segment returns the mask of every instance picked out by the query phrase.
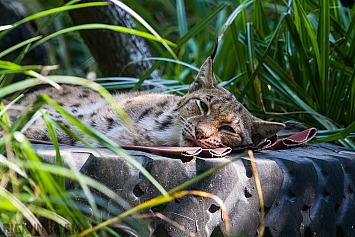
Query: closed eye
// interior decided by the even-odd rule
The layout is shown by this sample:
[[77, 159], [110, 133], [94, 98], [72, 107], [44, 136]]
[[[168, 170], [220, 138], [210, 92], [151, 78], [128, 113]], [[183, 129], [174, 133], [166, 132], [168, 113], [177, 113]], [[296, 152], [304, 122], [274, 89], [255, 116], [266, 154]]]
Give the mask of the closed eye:
[[231, 127], [229, 126], [221, 126], [219, 129], [219, 131], [223, 132], [236, 134], [235, 130]]
[[198, 106], [200, 110], [202, 115], [204, 115], [208, 114], [209, 110], [208, 106], [206, 105], [207, 104], [199, 100], [197, 100], [196, 103]]

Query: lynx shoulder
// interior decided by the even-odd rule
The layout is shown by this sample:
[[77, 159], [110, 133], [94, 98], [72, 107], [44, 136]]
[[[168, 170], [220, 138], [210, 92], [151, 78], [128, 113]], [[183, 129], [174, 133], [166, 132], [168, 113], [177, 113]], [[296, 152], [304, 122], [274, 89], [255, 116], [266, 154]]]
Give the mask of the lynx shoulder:
[[[113, 95], [116, 102], [126, 112], [135, 128], [131, 130], [99, 94], [89, 89], [66, 86], [62, 86], [62, 91], [49, 88], [35, 92], [26, 98], [21, 105], [25, 107], [34, 101], [39, 94], [47, 94], [55, 100], [70, 113], [79, 119], [107, 136], [119, 145], [162, 146], [199, 146], [205, 148], [211, 148], [229, 146], [235, 148], [250, 145], [257, 145], [262, 139], [274, 135], [285, 127], [282, 123], [264, 121], [251, 115], [236, 99], [230, 92], [218, 86], [212, 68], [212, 60], [210, 56], [202, 66], [195, 80], [190, 86], [188, 93], [182, 97], [174, 95], [151, 93], [130, 93]], [[38, 118], [24, 133], [28, 138], [40, 140], [49, 140], [49, 134], [42, 120]], [[77, 133], [75, 128], [67, 121], [52, 107], [48, 105], [43, 107], [48, 110], [51, 117]], [[57, 132], [59, 143], [74, 145], [78, 142], [58, 129]], [[11, 109], [10, 116], [14, 120], [20, 112]]]

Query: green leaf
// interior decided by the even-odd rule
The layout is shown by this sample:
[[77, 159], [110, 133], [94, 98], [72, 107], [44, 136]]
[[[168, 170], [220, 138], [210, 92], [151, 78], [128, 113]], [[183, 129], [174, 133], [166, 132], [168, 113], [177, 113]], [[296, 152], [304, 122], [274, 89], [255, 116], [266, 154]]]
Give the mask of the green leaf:
[[30, 49], [32, 49], [46, 41], [55, 37], [62, 34], [71, 32], [75, 31], [93, 29], [105, 29], [119, 32], [124, 33], [137, 35], [147, 39], [154, 40], [158, 42], [165, 43], [171, 46], [175, 46], [175, 44], [165, 39], [159, 38], [151, 34], [144, 32], [132, 29], [126, 27], [109, 25], [105, 24], [86, 24], [82, 25], [76, 26], [66, 28], [62, 30], [60, 30], [45, 37], [34, 44]]
[[78, 9], [86, 7], [103, 6], [107, 6], [108, 4], [108, 2], [91, 2], [89, 3], [77, 4], [70, 6], [65, 6], [51, 9], [34, 14], [19, 21], [13, 24], [11, 28], [0, 33], [0, 39], [2, 39], [4, 35], [8, 33], [11, 29], [12, 30], [22, 24], [36, 19], [44, 17], [49, 15], [66, 11], [71, 10]]
[[180, 33], [180, 37], [183, 37], [188, 31], [188, 29], [186, 17], [186, 12], [184, 2], [183, 0], [177, 0], [176, 3], [176, 7], [178, 23]]
[[330, 8], [329, 1], [320, 1], [320, 19], [318, 31], [318, 36], [317, 36], [319, 47], [320, 59], [318, 62], [321, 86], [321, 100], [320, 102], [323, 108], [326, 108], [327, 101], [328, 95], [328, 84], [329, 62], [329, 45], [330, 23]]
[[1, 58], [10, 53], [16, 50], [17, 49], [18, 49], [29, 44], [42, 38], [42, 36], [37, 36], [21, 42], [7, 49], [2, 51], [1, 53], [0, 51], [0, 58]]

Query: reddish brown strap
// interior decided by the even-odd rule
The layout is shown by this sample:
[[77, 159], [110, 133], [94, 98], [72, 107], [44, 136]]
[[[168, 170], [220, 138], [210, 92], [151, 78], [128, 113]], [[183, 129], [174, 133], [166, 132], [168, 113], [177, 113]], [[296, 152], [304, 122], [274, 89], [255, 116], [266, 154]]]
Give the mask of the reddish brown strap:
[[275, 135], [273, 136], [272, 136], [268, 138], [266, 138], [256, 146], [256, 149], [265, 149], [269, 147], [270, 147], [277, 142], [278, 138], [278, 137], [279, 136]]
[[[278, 139], [274, 142], [262, 147], [262, 149], [276, 150], [280, 150], [295, 147], [301, 146], [302, 145], [314, 138], [318, 131], [314, 128], [310, 128], [303, 131], [294, 134], [289, 137], [280, 139]], [[271, 138], [266, 139], [267, 140]]]

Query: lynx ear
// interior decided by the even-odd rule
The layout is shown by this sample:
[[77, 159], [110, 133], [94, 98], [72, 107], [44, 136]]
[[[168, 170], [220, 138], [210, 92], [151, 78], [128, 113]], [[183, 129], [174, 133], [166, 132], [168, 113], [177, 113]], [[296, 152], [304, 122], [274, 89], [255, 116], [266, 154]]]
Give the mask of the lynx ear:
[[214, 88], [218, 86], [218, 84], [213, 72], [213, 62], [211, 57], [208, 57], [207, 59], [201, 67], [199, 72], [195, 80], [190, 86], [188, 93], [201, 89], [210, 89]]
[[281, 130], [285, 128], [285, 125], [281, 123], [274, 122], [270, 122], [262, 120], [258, 118], [255, 118], [253, 121], [253, 127], [252, 136], [252, 140], [254, 145], [258, 145], [264, 138], [270, 137], [276, 134]]

